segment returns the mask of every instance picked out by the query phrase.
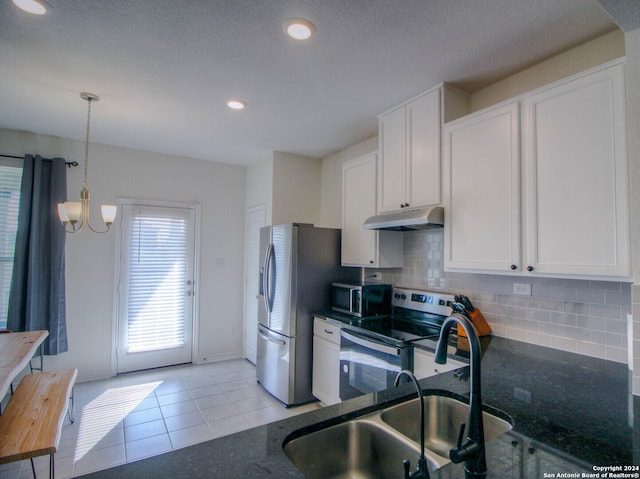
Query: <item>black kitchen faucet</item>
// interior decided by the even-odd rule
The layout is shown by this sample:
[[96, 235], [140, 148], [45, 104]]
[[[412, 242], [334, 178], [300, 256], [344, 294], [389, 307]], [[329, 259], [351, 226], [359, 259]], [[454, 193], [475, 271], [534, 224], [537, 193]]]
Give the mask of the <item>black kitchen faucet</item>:
[[423, 393], [417, 379], [413, 373], [407, 370], [402, 370], [397, 375], [394, 382], [394, 387], [398, 386], [401, 376], [405, 375], [409, 377], [415, 386], [417, 390], [419, 402], [420, 412], [419, 418], [420, 422], [420, 442], [421, 452], [418, 461], [417, 469], [414, 473], [410, 473], [411, 463], [408, 459], [403, 460], [404, 472], [404, 479], [430, 479], [426, 458], [424, 453], [425, 447], [425, 437], [424, 430], [425, 426], [424, 421], [424, 404]]
[[457, 464], [465, 460], [465, 478], [470, 479], [484, 479], [487, 472], [481, 393], [481, 350], [479, 338], [471, 322], [464, 314], [454, 313], [443, 322], [435, 354], [435, 362], [439, 364], [445, 364], [447, 359], [447, 348], [450, 329], [457, 324], [461, 325], [467, 335], [470, 347], [470, 405], [465, 437], [465, 423], [461, 424], [460, 430], [456, 447], [452, 448], [449, 455], [452, 462]]

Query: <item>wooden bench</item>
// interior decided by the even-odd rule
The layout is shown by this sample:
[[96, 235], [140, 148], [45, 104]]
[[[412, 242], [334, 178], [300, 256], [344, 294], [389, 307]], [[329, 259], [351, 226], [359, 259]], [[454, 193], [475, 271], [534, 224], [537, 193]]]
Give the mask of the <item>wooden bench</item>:
[[[27, 375], [23, 378], [0, 418], [0, 464], [27, 459], [31, 460], [32, 469], [35, 477], [33, 458], [45, 455], [50, 455], [50, 478], [54, 479], [54, 455], [57, 450], [70, 398], [73, 402], [73, 389], [77, 373], [76, 369], [69, 370], [38, 373]], [[72, 415], [70, 410], [70, 420]]]
[[41, 368], [31, 368], [32, 373], [34, 369], [43, 370], [43, 357], [42, 344], [49, 334], [45, 329], [38, 331], [33, 331], [13, 333], [7, 331], [7, 334], [0, 334], [0, 401], [11, 387], [11, 394], [13, 394], [12, 382], [26, 366], [31, 364], [31, 359], [39, 348], [40, 364]]

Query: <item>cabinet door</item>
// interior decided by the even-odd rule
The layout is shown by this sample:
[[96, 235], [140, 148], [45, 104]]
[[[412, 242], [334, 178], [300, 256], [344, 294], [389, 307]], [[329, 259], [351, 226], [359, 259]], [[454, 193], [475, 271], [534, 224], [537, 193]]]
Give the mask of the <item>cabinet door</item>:
[[399, 210], [405, 202], [405, 168], [406, 146], [405, 123], [406, 110], [403, 106], [380, 117], [379, 124], [379, 140], [380, 156], [378, 170], [379, 175], [378, 184], [378, 211], [381, 213]]
[[441, 200], [440, 120], [440, 90], [435, 90], [423, 96], [408, 104], [406, 108], [407, 136], [407, 155], [405, 173], [405, 198], [410, 207], [416, 207], [440, 204]]
[[520, 227], [519, 105], [514, 103], [474, 115], [447, 125], [444, 132], [445, 184], [445, 269], [474, 270], [505, 272], [519, 269], [521, 250]]
[[378, 231], [366, 230], [362, 227], [366, 219], [375, 214], [376, 196], [376, 153], [343, 164], [343, 204], [342, 227], [342, 246], [341, 261], [344, 266], [375, 266], [377, 261], [377, 249]]
[[340, 346], [324, 339], [318, 336], [314, 336], [313, 341], [313, 354], [312, 391], [313, 395], [326, 405], [336, 404], [340, 402], [339, 390], [340, 376]]
[[627, 176], [625, 142], [624, 69], [619, 65], [535, 94], [524, 101], [524, 117], [526, 122], [525, 153], [527, 196], [526, 208], [527, 222], [527, 264], [536, 272], [604, 276], [629, 276], [629, 250]]

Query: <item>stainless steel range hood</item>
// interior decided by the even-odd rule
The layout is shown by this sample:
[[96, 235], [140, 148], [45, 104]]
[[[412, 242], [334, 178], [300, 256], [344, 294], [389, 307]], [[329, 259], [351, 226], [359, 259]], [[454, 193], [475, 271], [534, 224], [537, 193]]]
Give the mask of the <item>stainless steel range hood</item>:
[[444, 226], [444, 208], [436, 205], [435, 207], [413, 208], [406, 209], [395, 212], [373, 216], [367, 219], [364, 224], [364, 228], [370, 230], [384, 230], [407, 231], [440, 228]]

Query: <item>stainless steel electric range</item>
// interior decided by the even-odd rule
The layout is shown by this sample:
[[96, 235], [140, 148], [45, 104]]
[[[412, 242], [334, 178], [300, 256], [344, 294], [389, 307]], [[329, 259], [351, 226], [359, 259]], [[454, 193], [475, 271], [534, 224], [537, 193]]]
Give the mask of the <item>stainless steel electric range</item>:
[[398, 372], [404, 369], [413, 370], [413, 351], [412, 342], [428, 338], [438, 338], [443, 321], [452, 313], [453, 295], [437, 292], [399, 288], [394, 288], [392, 296], [392, 315], [364, 318], [340, 318], [342, 324], [340, 343], [340, 398], [343, 400], [392, 387]]

